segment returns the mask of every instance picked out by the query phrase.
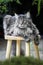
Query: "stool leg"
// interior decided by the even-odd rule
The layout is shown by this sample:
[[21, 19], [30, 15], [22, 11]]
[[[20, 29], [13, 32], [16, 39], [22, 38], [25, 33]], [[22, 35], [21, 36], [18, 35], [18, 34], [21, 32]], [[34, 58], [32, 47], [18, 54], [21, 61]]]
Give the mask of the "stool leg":
[[17, 40], [16, 47], [16, 56], [20, 56], [20, 40]]
[[12, 44], [12, 40], [8, 40], [7, 44], [6, 55], [6, 59], [9, 59], [10, 57], [11, 48]]
[[37, 59], [41, 58], [39, 57], [39, 53], [38, 44], [37, 46], [34, 42], [34, 46], [37, 58]]
[[25, 43], [25, 47], [26, 49], [25, 54], [26, 58], [28, 56], [30, 56], [30, 41], [29, 43]]

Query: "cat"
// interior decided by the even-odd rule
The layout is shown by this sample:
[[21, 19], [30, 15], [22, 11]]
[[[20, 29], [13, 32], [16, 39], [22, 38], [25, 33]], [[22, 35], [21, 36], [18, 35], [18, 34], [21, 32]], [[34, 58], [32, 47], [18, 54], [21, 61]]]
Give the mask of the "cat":
[[[14, 16], [8, 15], [5, 16], [3, 21], [3, 25], [5, 26], [3, 26], [5, 31], [5, 35], [18, 36], [22, 36], [25, 40], [27, 42], [31, 40], [33, 40], [38, 41], [40, 37], [39, 32], [39, 31], [36, 26], [32, 21], [32, 19], [30, 13], [30, 12], [25, 13], [27, 14], [19, 14], [19, 15], [15, 13], [15, 15]], [[38, 42], [37, 43], [38, 45]]]

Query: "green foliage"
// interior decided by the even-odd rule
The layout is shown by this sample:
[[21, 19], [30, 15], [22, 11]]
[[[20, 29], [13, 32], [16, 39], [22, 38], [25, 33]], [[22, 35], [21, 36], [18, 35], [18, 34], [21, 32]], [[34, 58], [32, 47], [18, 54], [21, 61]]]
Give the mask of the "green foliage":
[[41, 0], [38, 0], [38, 14], [40, 14], [40, 10]]
[[0, 65], [43, 65], [43, 61], [41, 60], [36, 59], [32, 57], [15, 57], [8, 60], [2, 61], [1, 60]]
[[[33, 4], [37, 5], [38, 15], [40, 14], [41, 6], [42, 5], [43, 7], [43, 0], [33, 0], [33, 3], [31, 4], [35, 5]], [[19, 4], [23, 4], [19, 1], [21, 0], [0, 0], [0, 4], [2, 3], [6, 3], [10, 1], [15, 1]], [[2, 6], [0, 5], [0, 13], [7, 12], [7, 7], [5, 6], [6, 4]]]
[[15, 1], [19, 4], [20, 4], [22, 3], [18, 0], [13, 0]]
[[5, 3], [0, 3], [0, 13], [2, 14], [7, 12], [7, 7]]
[[20, 4], [20, 1], [18, 0], [0, 0], [0, 3], [4, 2], [15, 1], [19, 4]]
[[13, 0], [0, 0], [0, 3], [4, 2], [8, 2]]
[[19, 4], [21, 4], [19, 0], [0, 0], [0, 12], [1, 14], [6, 13], [7, 13], [8, 9], [7, 11], [7, 5], [5, 5], [9, 2], [15, 1]]
[[37, 5], [38, 11], [38, 16], [40, 14], [41, 6], [42, 3], [43, 5], [43, 0], [33, 0], [33, 3], [31, 4], [35, 5], [33, 4]]

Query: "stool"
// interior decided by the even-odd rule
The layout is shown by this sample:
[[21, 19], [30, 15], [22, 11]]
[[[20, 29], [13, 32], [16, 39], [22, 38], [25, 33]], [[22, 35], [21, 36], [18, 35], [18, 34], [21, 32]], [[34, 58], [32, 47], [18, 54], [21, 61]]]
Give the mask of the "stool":
[[[16, 46], [16, 56], [20, 56], [20, 41], [25, 39], [21, 37], [9, 36], [8, 34], [6, 37], [5, 35], [5, 40], [7, 40], [7, 44], [6, 55], [6, 59], [9, 59], [10, 57], [11, 48], [12, 44], [12, 40], [16, 40], [17, 41]], [[26, 43], [25, 44], [25, 55], [26, 57], [30, 56], [30, 42]], [[34, 46], [36, 53], [37, 58], [39, 58], [39, 53], [38, 46], [34, 44]]]

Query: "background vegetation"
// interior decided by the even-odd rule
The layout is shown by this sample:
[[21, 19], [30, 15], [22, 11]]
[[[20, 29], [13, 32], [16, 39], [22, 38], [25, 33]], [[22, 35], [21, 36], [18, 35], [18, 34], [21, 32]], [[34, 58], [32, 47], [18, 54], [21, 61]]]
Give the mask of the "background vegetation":
[[[22, 5], [23, 4], [19, 1], [21, 0], [0, 0], [0, 13], [2, 14], [3, 13], [7, 13], [8, 12], [7, 7], [7, 3], [10, 2], [15, 1], [17, 3]], [[35, 5], [37, 5], [38, 15], [40, 14], [40, 10], [43, 5], [43, 0], [33, 0], [32, 2], [32, 6]]]

